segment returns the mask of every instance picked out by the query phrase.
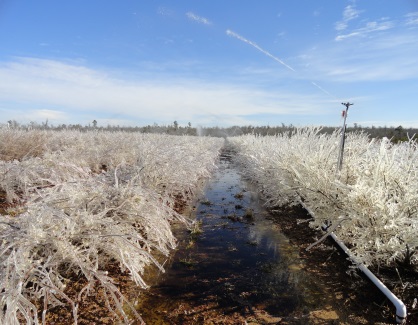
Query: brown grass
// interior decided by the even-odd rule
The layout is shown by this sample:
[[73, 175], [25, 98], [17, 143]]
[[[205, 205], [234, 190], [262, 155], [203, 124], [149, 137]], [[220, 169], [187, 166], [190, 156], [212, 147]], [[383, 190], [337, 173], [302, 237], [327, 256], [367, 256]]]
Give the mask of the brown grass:
[[45, 131], [35, 130], [30, 131], [20, 130], [11, 130], [7, 129], [0, 131], [0, 160], [9, 161], [17, 160], [21, 160], [27, 157], [37, 157], [41, 156], [45, 152], [46, 144], [48, 140], [47, 134]]

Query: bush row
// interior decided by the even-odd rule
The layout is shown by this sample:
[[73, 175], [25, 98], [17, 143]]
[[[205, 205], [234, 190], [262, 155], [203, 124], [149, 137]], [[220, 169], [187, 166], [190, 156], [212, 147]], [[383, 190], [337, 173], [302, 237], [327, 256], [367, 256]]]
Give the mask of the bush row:
[[[79, 306], [84, 297], [94, 291], [101, 290], [108, 301], [107, 305], [128, 323], [128, 317], [125, 308], [128, 303], [108, 272], [109, 265], [118, 265], [121, 272], [127, 271], [138, 286], [145, 288], [147, 284], [143, 280], [144, 268], [152, 263], [163, 269], [155, 257], [157, 253], [167, 255], [177, 244], [171, 230], [172, 221], [191, 222], [175, 211], [176, 198], [191, 199], [201, 184], [210, 174], [223, 144], [222, 139], [116, 132], [38, 131], [0, 130], [0, 192], [7, 207], [0, 216], [0, 323], [9, 324], [45, 322], [47, 310], [55, 306], [70, 304], [75, 324]], [[74, 277], [83, 278], [86, 284], [75, 297], [67, 294], [66, 287]], [[44, 310], [38, 309], [40, 301]]]
[[418, 177], [418, 158], [417, 143], [412, 140], [394, 145], [386, 138], [379, 140], [370, 140], [364, 133], [350, 133], [346, 139], [342, 171], [337, 170], [337, 160], [340, 144], [340, 133], [322, 134], [320, 128], [308, 127], [275, 136], [264, 136], [248, 135], [229, 139], [239, 153], [240, 160], [248, 177], [257, 183], [267, 202], [270, 207], [288, 204], [299, 204], [301, 200], [312, 210], [316, 218], [310, 222], [310, 227], [319, 228], [325, 223], [330, 223], [334, 231], [351, 249], [358, 261], [370, 265], [394, 265], [401, 263], [412, 265], [418, 264]]

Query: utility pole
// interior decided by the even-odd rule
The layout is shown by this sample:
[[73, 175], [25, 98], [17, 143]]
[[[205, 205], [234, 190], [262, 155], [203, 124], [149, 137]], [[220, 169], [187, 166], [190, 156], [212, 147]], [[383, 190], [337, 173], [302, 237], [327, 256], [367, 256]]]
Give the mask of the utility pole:
[[355, 104], [347, 102], [345, 103], [340, 103], [346, 107], [344, 111], [343, 110], [343, 115], [344, 119], [343, 124], [341, 135], [340, 149], [339, 151], [337, 167], [339, 172], [342, 168], [343, 158], [343, 154], [345, 141], [346, 121], [349, 107]]

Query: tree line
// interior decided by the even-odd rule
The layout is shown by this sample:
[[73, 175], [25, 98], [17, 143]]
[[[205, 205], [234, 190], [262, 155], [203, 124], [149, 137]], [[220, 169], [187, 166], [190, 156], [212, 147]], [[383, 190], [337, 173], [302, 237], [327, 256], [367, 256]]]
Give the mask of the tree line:
[[[253, 125], [241, 126], [219, 127], [218, 126], [206, 127], [201, 126], [193, 127], [190, 121], [187, 125], [181, 126], [176, 120], [172, 124], [162, 125], [155, 123], [151, 125], [141, 126], [128, 126], [112, 125], [100, 126], [96, 120], [94, 120], [86, 125], [76, 124], [68, 124], [52, 125], [47, 120], [41, 123], [33, 122], [26, 124], [21, 124], [14, 120], [11, 120], [0, 126], [17, 129], [25, 129], [29, 130], [33, 129], [46, 130], [69, 130], [88, 131], [92, 130], [105, 131], [118, 131], [148, 133], [154, 133], [176, 135], [191, 135], [221, 137], [228, 137], [249, 134], [255, 134], [263, 136], [270, 135], [274, 135], [294, 131], [297, 127], [291, 124], [287, 125], [283, 123], [276, 126], [251, 126]], [[362, 132], [366, 134], [371, 138], [381, 138], [386, 137], [395, 143], [406, 141], [410, 138], [416, 139], [418, 134], [418, 128], [405, 128], [401, 126], [394, 127], [392, 126], [371, 126], [364, 127], [354, 123], [354, 125], [346, 128], [346, 132]], [[329, 134], [342, 127], [324, 126], [320, 132]]]

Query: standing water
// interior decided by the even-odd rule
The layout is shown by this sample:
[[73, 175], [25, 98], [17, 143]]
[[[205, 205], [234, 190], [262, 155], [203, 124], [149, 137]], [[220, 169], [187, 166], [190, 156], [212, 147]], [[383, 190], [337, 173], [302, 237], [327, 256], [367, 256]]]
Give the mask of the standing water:
[[149, 290], [141, 293], [137, 307], [144, 321], [148, 324], [310, 324], [309, 311], [320, 308], [328, 303], [320, 286], [308, 275], [303, 271], [297, 248], [291, 246], [286, 238], [277, 228], [272, 221], [265, 219], [268, 213], [261, 205], [257, 196], [243, 180], [228, 154], [224, 153], [221, 157], [218, 168], [197, 207], [196, 216], [200, 229], [181, 237], [179, 247], [166, 267], [166, 271], [151, 282], [152, 286]]

